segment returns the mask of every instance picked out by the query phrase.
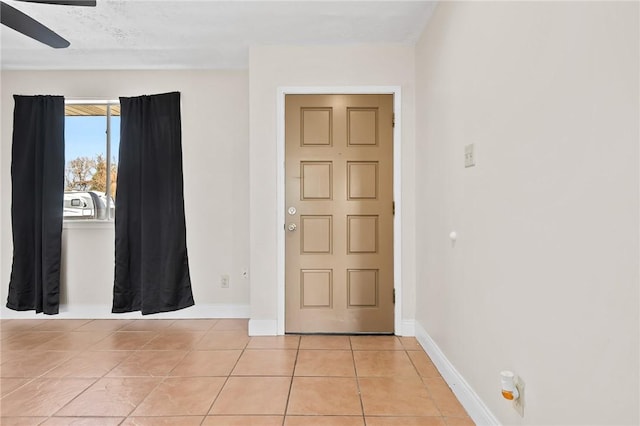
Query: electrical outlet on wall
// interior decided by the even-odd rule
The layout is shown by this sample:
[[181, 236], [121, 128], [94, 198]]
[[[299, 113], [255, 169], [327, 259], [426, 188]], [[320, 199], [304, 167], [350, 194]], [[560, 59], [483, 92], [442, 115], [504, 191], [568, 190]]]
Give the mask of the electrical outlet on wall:
[[465, 146], [465, 168], [471, 167], [475, 166], [475, 149], [474, 144], [470, 144]]
[[220, 287], [223, 288], [229, 288], [229, 275], [226, 274], [222, 274], [220, 278]]

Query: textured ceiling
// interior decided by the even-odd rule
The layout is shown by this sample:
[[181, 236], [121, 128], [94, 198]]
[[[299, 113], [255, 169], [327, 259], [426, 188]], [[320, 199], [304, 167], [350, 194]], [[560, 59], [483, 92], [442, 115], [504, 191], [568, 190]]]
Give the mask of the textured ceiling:
[[64, 49], [52, 49], [3, 26], [0, 33], [2, 69], [231, 69], [248, 67], [248, 46], [287, 44], [303, 45], [320, 44], [337, 45], [367, 43], [415, 43], [435, 6], [434, 1], [253, 1], [179, 0], [97, 0], [96, 8], [60, 6], [4, 0], [52, 29], [71, 42], [71, 47]]

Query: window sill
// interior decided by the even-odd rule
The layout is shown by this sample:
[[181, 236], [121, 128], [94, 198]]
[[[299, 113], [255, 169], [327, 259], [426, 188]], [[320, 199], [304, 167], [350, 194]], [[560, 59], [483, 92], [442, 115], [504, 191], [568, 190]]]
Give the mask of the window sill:
[[75, 221], [71, 220], [69, 221], [63, 221], [63, 230], [66, 229], [114, 229], [114, 220], [79, 220]]

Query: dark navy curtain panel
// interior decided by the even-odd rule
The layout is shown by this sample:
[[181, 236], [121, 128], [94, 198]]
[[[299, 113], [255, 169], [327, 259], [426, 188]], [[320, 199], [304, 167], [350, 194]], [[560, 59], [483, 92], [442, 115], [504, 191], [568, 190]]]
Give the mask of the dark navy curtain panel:
[[13, 260], [7, 302], [7, 308], [20, 311], [34, 310], [38, 313], [55, 314], [59, 312], [60, 269], [64, 187], [64, 127], [65, 121], [64, 96], [22, 96], [14, 95], [15, 106], [13, 128], [11, 175], [12, 181], [12, 200], [11, 211], [13, 242]]
[[113, 313], [141, 311], [143, 315], [182, 309], [194, 305], [188, 264], [184, 207], [181, 132], [180, 93], [173, 93], [127, 98], [121, 97], [121, 126], [115, 220], [115, 274], [114, 278]]

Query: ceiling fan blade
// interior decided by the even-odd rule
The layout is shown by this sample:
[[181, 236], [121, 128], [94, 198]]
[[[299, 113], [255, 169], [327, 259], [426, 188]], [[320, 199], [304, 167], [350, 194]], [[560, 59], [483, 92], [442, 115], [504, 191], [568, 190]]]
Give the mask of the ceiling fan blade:
[[3, 2], [0, 2], [0, 23], [40, 42], [55, 48], [65, 48], [69, 46], [70, 42], [60, 36], [56, 33], [37, 21], [22, 12]]
[[55, 5], [77, 6], [81, 6], [96, 7], [96, 0], [16, 0], [19, 1], [33, 3], [37, 3]]

